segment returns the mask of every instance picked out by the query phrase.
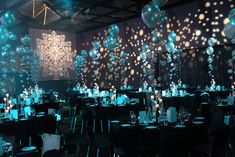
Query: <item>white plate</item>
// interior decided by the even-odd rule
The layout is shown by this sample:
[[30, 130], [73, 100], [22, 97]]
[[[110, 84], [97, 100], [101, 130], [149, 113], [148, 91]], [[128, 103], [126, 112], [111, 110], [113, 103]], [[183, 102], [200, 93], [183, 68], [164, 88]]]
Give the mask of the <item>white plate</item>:
[[36, 117], [43, 117], [45, 115], [36, 115]]
[[179, 124], [174, 127], [179, 128], [183, 128], [187, 126], [180, 124]]
[[123, 124], [120, 126], [125, 127], [130, 127], [132, 125], [128, 124]]
[[146, 129], [156, 129], [158, 127], [154, 126], [147, 126]]
[[195, 117], [195, 120], [204, 120], [206, 118], [202, 117]]
[[36, 114], [40, 115], [44, 115], [46, 113], [44, 112], [39, 112]]
[[111, 123], [120, 123], [120, 121], [118, 120], [112, 120]]
[[25, 151], [31, 151], [36, 149], [36, 147], [34, 146], [30, 146], [28, 147], [24, 147], [20, 150]]
[[205, 122], [199, 121], [193, 121], [193, 124], [203, 124]]

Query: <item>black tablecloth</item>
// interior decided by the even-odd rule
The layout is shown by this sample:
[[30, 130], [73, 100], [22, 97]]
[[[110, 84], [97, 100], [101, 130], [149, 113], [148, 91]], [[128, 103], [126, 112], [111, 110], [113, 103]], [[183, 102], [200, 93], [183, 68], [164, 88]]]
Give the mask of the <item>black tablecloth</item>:
[[33, 134], [50, 133], [55, 133], [56, 129], [56, 118], [53, 116], [42, 116], [40, 117], [32, 117], [26, 120], [12, 121], [4, 121], [1, 123], [0, 124], [0, 134], [2, 134], [6, 136], [15, 136], [16, 138], [16, 140], [24, 140], [26, 139]]
[[184, 154], [184, 152], [187, 157], [187, 151], [189, 151], [194, 144], [200, 143], [207, 140], [207, 130], [205, 125], [196, 125], [190, 124], [183, 128], [177, 128], [170, 126], [159, 126], [153, 129], [148, 129], [143, 126], [138, 125], [129, 127], [123, 127], [119, 124], [113, 124], [111, 128], [111, 133], [110, 137], [115, 146], [116, 147], [121, 149], [125, 152], [130, 156], [131, 155], [137, 156], [138, 151], [145, 150], [145, 153], [152, 155], [155, 153], [161, 154], [163, 156], [176, 156]]

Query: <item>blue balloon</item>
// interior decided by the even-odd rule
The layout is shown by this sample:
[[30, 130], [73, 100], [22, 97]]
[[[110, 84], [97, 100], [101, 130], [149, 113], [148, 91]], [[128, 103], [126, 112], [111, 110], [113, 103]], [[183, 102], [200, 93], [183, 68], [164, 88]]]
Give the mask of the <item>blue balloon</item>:
[[9, 54], [5, 51], [2, 51], [1, 54], [2, 57], [7, 57], [8, 55]]
[[235, 8], [231, 9], [228, 16], [230, 21], [235, 21]]
[[156, 28], [151, 31], [151, 35], [157, 35], [158, 33], [158, 29]]
[[114, 24], [112, 25], [110, 25], [108, 29], [109, 35], [113, 36], [117, 36], [119, 33], [119, 29], [118, 25]]
[[151, 38], [152, 43], [158, 44], [160, 42], [160, 38], [156, 35], [153, 35]]
[[101, 45], [100, 41], [96, 40], [92, 42], [92, 44], [94, 49], [98, 49], [102, 46]]
[[147, 56], [146, 52], [142, 52], [140, 53], [140, 57], [144, 62], [147, 58]]
[[14, 51], [10, 51], [9, 54], [10, 56], [14, 57], [15, 56], [15, 52]]
[[99, 52], [95, 49], [91, 49], [89, 52], [90, 57], [94, 58], [92, 59], [97, 59], [98, 53]]
[[1, 48], [2, 52], [7, 52], [8, 50], [9, 49], [5, 46], [4, 46]]
[[0, 61], [0, 65], [2, 66], [6, 65], [6, 61], [2, 61], [4, 60]]
[[108, 36], [104, 39], [103, 43], [104, 47], [109, 50], [114, 50], [117, 46], [118, 48], [119, 44], [116, 39], [116, 38], [112, 36]]
[[229, 23], [225, 25], [223, 30], [226, 37], [230, 39], [234, 39], [235, 37], [235, 22], [233, 23], [231, 23], [231, 20]]
[[171, 53], [175, 50], [174, 43], [170, 41], [167, 43], [166, 43], [165, 47], [167, 51], [167, 52]]
[[21, 37], [21, 43], [25, 46], [29, 45], [31, 40], [29, 35], [24, 35], [26, 36]]
[[208, 41], [209, 46], [214, 46], [216, 42], [216, 39], [212, 38], [209, 38]]
[[13, 25], [15, 21], [15, 19], [16, 19], [14, 14], [12, 12], [8, 11], [9, 12], [4, 13], [1, 18], [1, 23], [5, 26], [7, 27]]
[[177, 36], [175, 32], [170, 32], [168, 36], [168, 40], [172, 42], [175, 42], [177, 37]]
[[151, 47], [149, 45], [145, 44], [142, 46], [142, 52], [146, 52], [145, 53], [149, 50], [150, 50]]
[[142, 19], [145, 24], [148, 28], [154, 28], [158, 25], [160, 17], [161, 17], [160, 14], [160, 10], [159, 8], [155, 3], [151, 2], [150, 3], [144, 6], [141, 13]]
[[164, 6], [167, 2], [169, 0], [152, 0], [154, 3], [155, 4], [160, 7]]
[[167, 23], [167, 17], [165, 16], [166, 17], [161, 17], [160, 22], [162, 25], [168, 24]]
[[16, 60], [15, 59], [12, 59], [11, 58], [10, 63], [15, 64], [16, 62]]
[[0, 44], [5, 44], [7, 41], [9, 36], [8, 31], [4, 26], [0, 26]]
[[235, 56], [235, 50], [232, 51], [232, 56]]
[[208, 47], [206, 50], [206, 51], [208, 55], [212, 55], [214, 51], [213, 47]]
[[16, 35], [12, 32], [9, 32], [9, 40], [15, 41], [17, 39]]
[[19, 47], [16, 47], [16, 53], [21, 54], [25, 54], [26, 52], [26, 48], [21, 46], [17, 46]]

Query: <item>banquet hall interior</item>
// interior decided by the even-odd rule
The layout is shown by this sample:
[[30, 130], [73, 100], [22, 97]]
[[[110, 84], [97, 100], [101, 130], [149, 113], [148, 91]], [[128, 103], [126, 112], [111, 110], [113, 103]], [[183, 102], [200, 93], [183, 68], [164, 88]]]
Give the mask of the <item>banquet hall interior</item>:
[[235, 0], [0, 0], [0, 157], [235, 157], [235, 18]]

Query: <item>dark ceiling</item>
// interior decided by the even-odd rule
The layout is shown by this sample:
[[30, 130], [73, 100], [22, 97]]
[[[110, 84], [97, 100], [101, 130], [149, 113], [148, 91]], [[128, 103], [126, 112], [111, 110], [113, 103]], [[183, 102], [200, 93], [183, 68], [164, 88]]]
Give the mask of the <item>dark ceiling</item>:
[[[15, 12], [17, 20], [15, 27], [19, 26], [23, 26], [29, 28], [33, 28], [50, 29], [70, 32], [74, 32], [79, 33], [88, 31], [97, 28], [107, 26], [113, 23], [117, 23], [123, 21], [137, 17], [141, 16], [141, 9], [145, 4], [150, 2], [145, 0], [0, 0], [0, 14], [1, 14], [8, 10]], [[161, 9], [166, 9], [170, 8], [195, 1], [196, 0], [168, 0], [167, 4]]]

